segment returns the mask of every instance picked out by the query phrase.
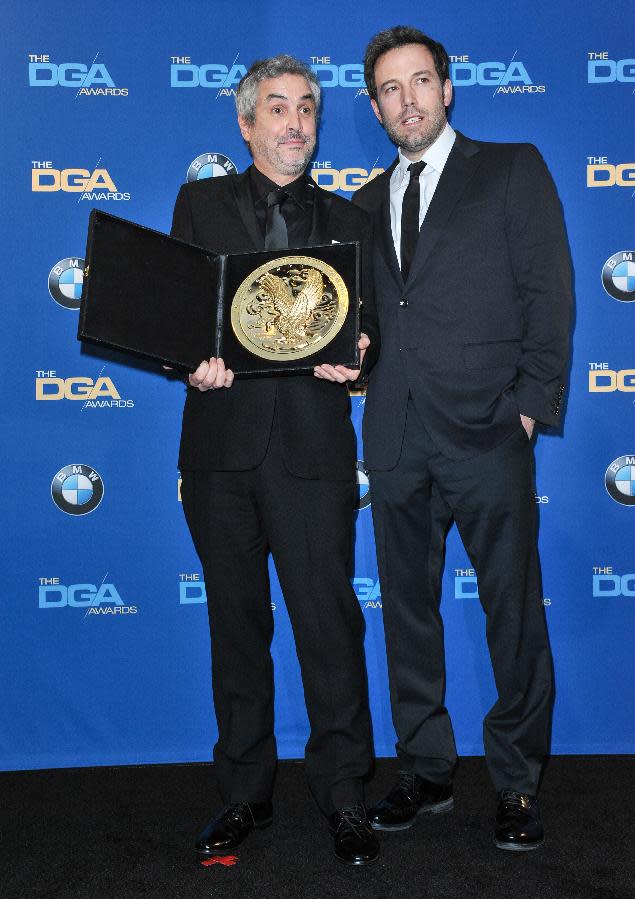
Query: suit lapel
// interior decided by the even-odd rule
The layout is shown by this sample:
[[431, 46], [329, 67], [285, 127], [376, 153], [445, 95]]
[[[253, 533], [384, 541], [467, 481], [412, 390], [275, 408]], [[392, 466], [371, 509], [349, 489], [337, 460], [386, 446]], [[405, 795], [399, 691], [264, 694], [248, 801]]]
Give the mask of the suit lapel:
[[261, 233], [256, 219], [250, 186], [249, 169], [244, 172], [231, 178], [231, 183], [239, 213], [244, 226], [249, 235], [254, 249], [263, 250], [264, 243], [264, 239]]
[[399, 261], [396, 254], [392, 232], [390, 209], [390, 181], [392, 173], [397, 165], [397, 158], [388, 169], [377, 177], [384, 179], [381, 194], [381, 204], [379, 212], [379, 238], [382, 251], [392, 274], [401, 290], [403, 283]]
[[311, 231], [308, 242], [309, 246], [317, 245], [328, 242], [329, 229], [328, 225], [332, 201], [331, 193], [320, 188], [311, 180], [311, 184], [314, 186], [312, 225]]
[[480, 162], [478, 145], [457, 132], [455, 143], [451, 151], [420, 230], [414, 259], [409, 274], [408, 283], [420, 273], [444, 230], [448, 219], [477, 168]]

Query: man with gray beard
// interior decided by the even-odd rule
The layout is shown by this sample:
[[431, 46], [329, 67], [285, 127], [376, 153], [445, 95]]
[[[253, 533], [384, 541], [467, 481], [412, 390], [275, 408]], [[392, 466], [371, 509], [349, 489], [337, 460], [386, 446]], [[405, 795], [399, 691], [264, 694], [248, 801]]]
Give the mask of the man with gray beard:
[[[268, 827], [272, 820], [272, 795], [277, 756], [274, 732], [274, 684], [270, 650], [273, 626], [267, 559], [272, 555], [294, 632], [310, 726], [305, 756], [308, 781], [315, 800], [329, 820], [337, 859], [360, 866], [378, 858], [378, 843], [365, 815], [362, 781], [373, 761], [363, 642], [364, 620], [349, 578], [356, 479], [355, 439], [346, 384], [359, 372], [328, 365], [342, 383], [331, 383], [319, 369], [314, 375], [236, 379], [220, 358], [211, 358], [190, 375], [180, 446], [183, 510], [205, 574], [212, 650], [212, 681], [219, 738], [214, 748], [215, 774], [224, 805], [199, 836], [195, 847], [201, 855], [222, 854], [239, 846], [254, 828]], [[370, 277], [370, 226], [367, 215], [341, 198], [320, 190], [305, 173], [315, 146], [320, 95], [319, 83], [310, 68], [290, 56], [280, 56], [255, 63], [239, 84], [236, 100], [239, 126], [254, 162], [243, 174], [197, 181], [182, 186], [175, 206], [172, 235], [220, 254], [354, 241], [361, 243], [366, 278]], [[362, 357], [370, 341], [362, 335], [360, 345]]]

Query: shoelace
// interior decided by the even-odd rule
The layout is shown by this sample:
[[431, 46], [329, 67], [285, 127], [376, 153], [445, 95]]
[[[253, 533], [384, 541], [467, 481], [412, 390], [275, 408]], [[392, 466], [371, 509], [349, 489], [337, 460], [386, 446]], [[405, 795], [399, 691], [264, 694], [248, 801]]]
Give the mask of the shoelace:
[[367, 825], [367, 820], [366, 811], [363, 805], [358, 804], [353, 806], [341, 808], [338, 810], [342, 820], [340, 826], [344, 822], [350, 826], [353, 830], [357, 831]]
[[403, 770], [399, 770], [399, 782], [393, 787], [386, 800], [392, 799], [400, 800], [401, 795], [405, 793], [408, 798], [412, 801], [416, 801], [418, 793], [417, 784], [416, 785], [417, 775]]
[[503, 790], [501, 793], [501, 801], [506, 806], [524, 810], [528, 810], [531, 806], [531, 802], [528, 796], [525, 794], [510, 790]]
[[414, 795], [416, 792], [416, 774], [401, 770], [399, 772], [399, 781], [398, 788], [402, 789], [410, 795]]

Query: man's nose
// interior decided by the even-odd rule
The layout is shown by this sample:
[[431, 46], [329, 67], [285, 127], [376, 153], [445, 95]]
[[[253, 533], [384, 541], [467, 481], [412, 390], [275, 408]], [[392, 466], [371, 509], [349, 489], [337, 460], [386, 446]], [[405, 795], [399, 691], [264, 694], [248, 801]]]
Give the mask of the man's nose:
[[402, 100], [404, 107], [410, 106], [415, 104], [415, 94], [413, 89], [411, 85], [407, 84], [403, 87], [402, 96]]
[[289, 110], [287, 118], [287, 131], [302, 131], [302, 122], [299, 110]]

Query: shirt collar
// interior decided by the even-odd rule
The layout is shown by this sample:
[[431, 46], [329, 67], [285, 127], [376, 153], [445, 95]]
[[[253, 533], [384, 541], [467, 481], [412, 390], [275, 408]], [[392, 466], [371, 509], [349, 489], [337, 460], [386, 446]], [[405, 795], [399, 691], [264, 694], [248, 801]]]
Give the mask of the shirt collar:
[[255, 204], [265, 201], [268, 194], [273, 190], [284, 189], [289, 195], [300, 207], [304, 208], [309, 199], [308, 192], [309, 185], [307, 175], [304, 173], [290, 183], [283, 186], [277, 184], [257, 169], [255, 165], [250, 166], [250, 177], [254, 200]]
[[414, 161], [425, 160], [426, 164], [440, 174], [442, 173], [456, 138], [456, 133], [447, 121], [444, 129], [435, 141], [422, 155], [419, 160], [409, 160], [403, 154], [400, 147], [398, 151], [399, 160], [398, 165], [401, 181], [408, 176], [408, 167]]

